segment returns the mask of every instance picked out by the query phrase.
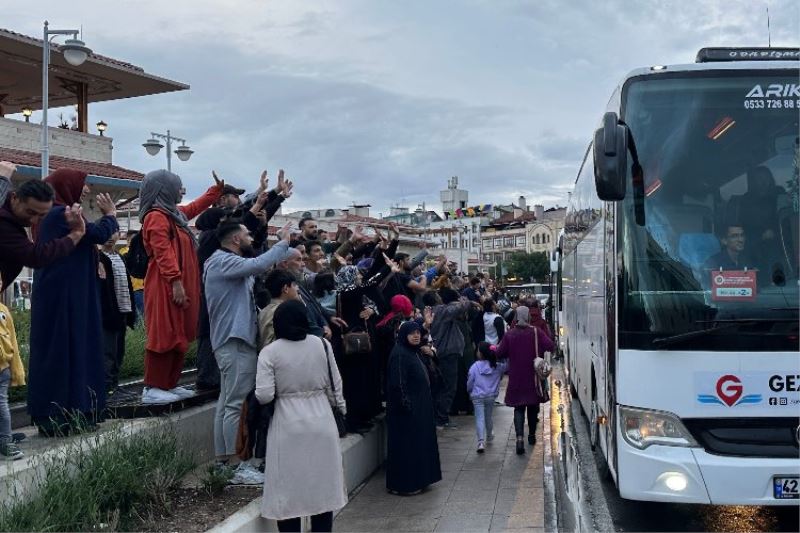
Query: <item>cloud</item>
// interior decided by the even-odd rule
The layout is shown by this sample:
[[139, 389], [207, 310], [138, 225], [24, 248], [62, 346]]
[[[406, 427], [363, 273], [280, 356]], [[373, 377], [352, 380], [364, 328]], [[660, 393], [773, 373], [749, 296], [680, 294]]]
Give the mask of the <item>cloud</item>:
[[[473, 203], [508, 203], [525, 194], [529, 203], [564, 203], [592, 133], [614, 88], [626, 73], [639, 66], [692, 62], [698, 48], [711, 45], [764, 45], [766, 40], [765, 2], [746, 0], [636, 2], [627, 0], [591, 1], [523, 0], [378, 1], [356, 0], [273, 1], [233, 0], [224, 5], [212, 0], [85, 2], [78, 18], [71, 4], [52, 0], [12, 6], [4, 14], [4, 27], [36, 36], [45, 17], [60, 27], [84, 25], [86, 42], [100, 53], [141, 65], [146, 71], [191, 84], [191, 91], [92, 105], [90, 121], [105, 120], [114, 139], [114, 162], [143, 172], [165, 164], [163, 152], [153, 159], [140, 147], [151, 131], [171, 131], [187, 140], [196, 153], [188, 163], [172, 161], [193, 195], [210, 185], [212, 167], [239, 187], [254, 188], [264, 167], [274, 179], [279, 167], [297, 182], [296, 192], [285, 208], [342, 207], [350, 202], [371, 203], [377, 213], [400, 201], [439, 207], [439, 192], [449, 176], [458, 175]], [[797, 45], [799, 6], [791, 0], [770, 1], [773, 45]]]

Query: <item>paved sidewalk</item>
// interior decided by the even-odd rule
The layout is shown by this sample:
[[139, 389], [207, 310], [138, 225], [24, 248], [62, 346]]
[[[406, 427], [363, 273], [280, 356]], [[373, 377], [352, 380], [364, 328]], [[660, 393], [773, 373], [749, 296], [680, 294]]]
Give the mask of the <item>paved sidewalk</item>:
[[543, 444], [542, 440], [543, 412], [537, 428], [537, 443], [533, 448], [526, 443], [526, 453], [518, 457], [515, 453], [515, 440], [513, 428], [513, 409], [495, 404], [494, 416], [495, 438], [482, 456], [476, 453], [476, 440], [473, 416], [453, 417], [459, 428], [438, 431], [443, 480], [416, 496], [398, 496], [387, 493], [385, 486], [385, 475], [382, 470], [372, 477], [335, 519], [334, 531], [418, 531], [422, 532], [441, 531], [525, 531], [529, 533], [544, 531]]

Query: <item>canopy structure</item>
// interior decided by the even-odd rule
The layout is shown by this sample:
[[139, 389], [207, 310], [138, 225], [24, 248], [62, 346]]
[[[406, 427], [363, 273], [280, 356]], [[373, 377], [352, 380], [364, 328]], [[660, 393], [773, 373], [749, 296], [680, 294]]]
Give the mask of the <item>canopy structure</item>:
[[[188, 85], [147, 73], [142, 68], [123, 61], [92, 53], [84, 63], [76, 67], [68, 64], [56, 44], [51, 44], [51, 57], [49, 71], [49, 107], [76, 105], [78, 109], [78, 131], [88, 132], [88, 118], [87, 107], [90, 102], [100, 102], [190, 89]], [[21, 112], [25, 107], [35, 110], [41, 109], [42, 95], [42, 40], [0, 28], [0, 115]]]

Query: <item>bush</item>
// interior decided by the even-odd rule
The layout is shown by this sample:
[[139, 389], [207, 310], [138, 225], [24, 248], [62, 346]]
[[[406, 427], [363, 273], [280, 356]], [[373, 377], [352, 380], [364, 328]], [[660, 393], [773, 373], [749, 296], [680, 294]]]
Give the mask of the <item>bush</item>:
[[[144, 357], [146, 337], [146, 333], [141, 321], [134, 330], [128, 329], [126, 333], [126, 354], [120, 370], [120, 381], [142, 378], [144, 373]], [[14, 320], [21, 357], [27, 373], [30, 350], [29, 342], [30, 326], [30, 310], [13, 310], [12, 315]], [[9, 388], [9, 402], [25, 401], [27, 393], [26, 386]], [[187, 352], [184, 368], [191, 368], [195, 366], [196, 358], [196, 343], [192, 342]]]
[[16, 495], [0, 505], [0, 531], [72, 531], [123, 530], [135, 527], [143, 517], [168, 508], [170, 491], [176, 488], [181, 478], [196, 466], [195, 458], [170, 425], [150, 432], [129, 435], [121, 426], [108, 432], [80, 437], [70, 442], [63, 451], [47, 456], [38, 456], [32, 460], [38, 462], [38, 491], [32, 498]]

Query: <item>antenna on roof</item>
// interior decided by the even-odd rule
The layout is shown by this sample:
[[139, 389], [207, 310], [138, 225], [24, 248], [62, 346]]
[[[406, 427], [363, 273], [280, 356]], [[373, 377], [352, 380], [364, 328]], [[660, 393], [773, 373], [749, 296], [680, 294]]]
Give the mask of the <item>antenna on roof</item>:
[[771, 32], [770, 25], [769, 6], [769, 2], [767, 2], [766, 9], [767, 19], [768, 39], [768, 47], [771, 47]]

